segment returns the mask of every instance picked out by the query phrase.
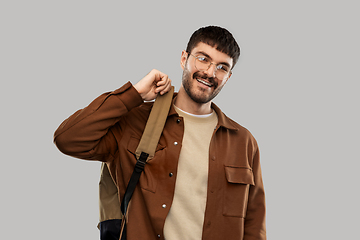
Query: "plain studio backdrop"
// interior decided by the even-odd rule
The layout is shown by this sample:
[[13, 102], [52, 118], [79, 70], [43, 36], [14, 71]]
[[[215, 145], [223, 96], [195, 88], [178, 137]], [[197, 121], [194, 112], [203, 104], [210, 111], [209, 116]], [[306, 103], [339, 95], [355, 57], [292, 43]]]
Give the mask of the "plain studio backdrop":
[[169, 75], [177, 91], [181, 82], [180, 56], [191, 34], [200, 27], [208, 25], [220, 25], [231, 31], [241, 46], [241, 57], [230, 79], [214, 102], [230, 117], [251, 131], [259, 143], [267, 206], [267, 231], [269, 240], [318, 239], [359, 239], [359, 133], [359, 55], [359, 7], [356, 1], [160, 1], [87, 1], [74, 0], [70, 1], [4, 1], [0, 2], [1, 154], [1, 172], [0, 239], [99, 239], [98, 224], [98, 186], [100, 163], [75, 159], [61, 154], [53, 143], [53, 133], [62, 121], [77, 110], [84, 107], [100, 94], [117, 89], [128, 81], [135, 83], [155, 67]]

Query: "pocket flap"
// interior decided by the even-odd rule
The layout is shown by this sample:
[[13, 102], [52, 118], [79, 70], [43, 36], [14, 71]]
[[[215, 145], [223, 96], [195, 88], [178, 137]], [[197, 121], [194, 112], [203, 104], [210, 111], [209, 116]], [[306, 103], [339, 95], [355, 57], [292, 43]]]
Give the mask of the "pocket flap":
[[254, 177], [252, 171], [252, 169], [243, 167], [227, 166], [225, 166], [225, 168], [226, 178], [228, 182], [233, 183], [248, 184], [255, 185], [254, 181]]
[[[127, 150], [128, 148], [128, 152], [129, 151], [135, 155], [135, 153], [140, 141], [140, 139], [133, 137], [131, 137], [128, 143]], [[156, 149], [155, 152], [156, 152], [165, 148], [165, 147], [160, 144], [158, 144]]]
[[128, 142], [127, 148], [129, 152], [133, 153], [134, 155], [135, 153], [135, 152], [140, 140], [136, 138], [133, 137], [132, 136]]

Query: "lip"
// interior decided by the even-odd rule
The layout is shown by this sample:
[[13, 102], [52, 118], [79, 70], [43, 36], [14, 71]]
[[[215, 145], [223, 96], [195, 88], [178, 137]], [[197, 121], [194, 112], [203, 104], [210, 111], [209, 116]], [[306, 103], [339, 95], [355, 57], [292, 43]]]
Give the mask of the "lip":
[[203, 85], [205, 85], [205, 86], [210, 88], [213, 87], [213, 86], [214, 85], [209, 82], [201, 78], [196, 78], [197, 82], [198, 82]]

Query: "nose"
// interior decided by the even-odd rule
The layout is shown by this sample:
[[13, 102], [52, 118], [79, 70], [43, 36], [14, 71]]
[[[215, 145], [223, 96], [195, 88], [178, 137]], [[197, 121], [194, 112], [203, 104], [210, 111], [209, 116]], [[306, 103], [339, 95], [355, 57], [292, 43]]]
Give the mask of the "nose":
[[215, 78], [216, 72], [216, 65], [212, 63], [211, 63], [209, 67], [206, 71], [204, 71], [207, 75]]

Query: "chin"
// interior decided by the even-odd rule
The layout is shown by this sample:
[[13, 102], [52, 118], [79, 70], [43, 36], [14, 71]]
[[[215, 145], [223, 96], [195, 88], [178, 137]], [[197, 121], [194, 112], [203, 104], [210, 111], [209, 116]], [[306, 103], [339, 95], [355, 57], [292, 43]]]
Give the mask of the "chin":
[[220, 89], [217, 87], [213, 86], [210, 91], [205, 89], [203, 89], [198, 86], [198, 82], [196, 78], [198, 74], [191, 74], [186, 68], [183, 73], [183, 77], [182, 82], [183, 87], [188, 96], [195, 102], [200, 104], [204, 104], [209, 102], [219, 93]]
[[206, 93], [200, 90], [197, 91], [193, 89], [186, 89], [185, 87], [185, 90], [190, 98], [195, 102], [200, 104], [204, 104], [209, 102], [217, 95], [213, 93], [215, 92], [210, 93]]

